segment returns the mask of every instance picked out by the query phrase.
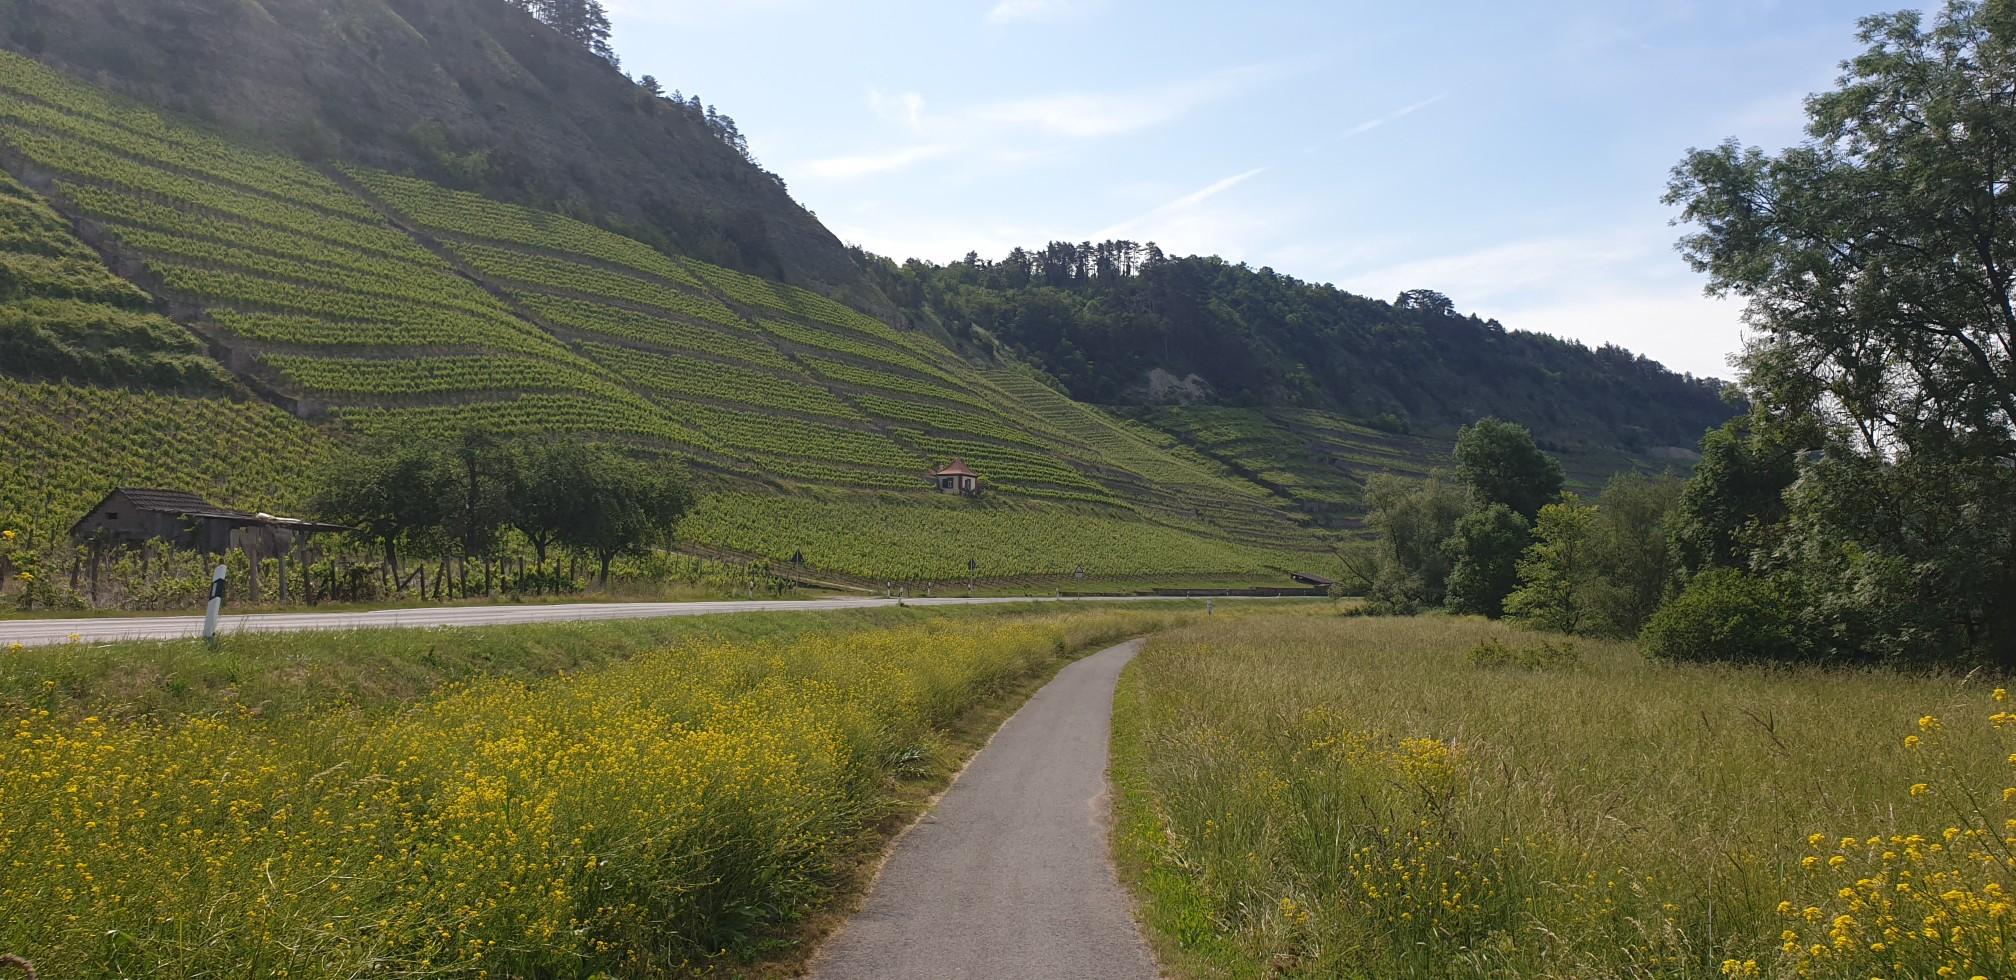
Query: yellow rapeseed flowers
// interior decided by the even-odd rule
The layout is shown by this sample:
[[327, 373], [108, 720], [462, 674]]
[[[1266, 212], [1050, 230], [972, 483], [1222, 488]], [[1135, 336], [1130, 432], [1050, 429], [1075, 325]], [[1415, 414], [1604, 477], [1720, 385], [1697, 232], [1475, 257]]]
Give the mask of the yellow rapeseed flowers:
[[466, 683], [389, 713], [341, 710], [279, 726], [243, 713], [162, 724], [58, 718], [39, 708], [7, 721], [0, 753], [0, 947], [40, 963], [80, 967], [112, 956], [130, 974], [162, 976], [544, 975], [661, 974], [669, 964], [705, 962], [758, 929], [798, 916], [833, 887], [837, 851], [880, 817], [890, 766], [930, 745], [933, 730], [1065, 648], [1065, 626], [1013, 621], [878, 630], [766, 643], [694, 645], [647, 655], [598, 671], [535, 683], [497, 678]]

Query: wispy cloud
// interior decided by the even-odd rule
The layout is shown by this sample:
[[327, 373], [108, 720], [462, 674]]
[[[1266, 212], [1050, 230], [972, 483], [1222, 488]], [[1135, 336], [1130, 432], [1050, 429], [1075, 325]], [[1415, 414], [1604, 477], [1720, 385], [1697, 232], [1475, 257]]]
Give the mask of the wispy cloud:
[[930, 159], [946, 155], [952, 148], [937, 144], [924, 144], [904, 147], [888, 151], [835, 157], [809, 161], [803, 165], [806, 171], [816, 177], [832, 180], [847, 180], [903, 170]]
[[1049, 21], [1071, 16], [1083, 16], [1102, 4], [1097, 0], [1000, 0], [989, 11], [986, 18], [989, 23], [1000, 24]]
[[1675, 368], [1709, 376], [1730, 376], [1725, 354], [1741, 347], [1740, 302], [1703, 298], [1700, 281], [1671, 253], [1670, 230], [1654, 220], [1635, 220], [1576, 234], [1543, 236], [1497, 242], [1468, 251], [1442, 254], [1350, 271], [1337, 280], [1341, 288], [1387, 298], [1409, 288], [1433, 288], [1450, 295], [1460, 308], [1498, 318], [1508, 326], [1579, 339], [1589, 343], [1616, 342]]
[[1078, 138], [1094, 138], [1135, 132], [1165, 124], [1203, 106], [1235, 95], [1276, 74], [1276, 70], [1265, 66], [1244, 66], [1211, 72], [1192, 81], [1117, 92], [1093, 93], [1069, 93], [1004, 101], [979, 106], [971, 113], [973, 119], [991, 125], [1029, 128], [1050, 134]]
[[1142, 214], [1102, 229], [1092, 236], [1095, 240], [1105, 240], [1117, 237], [1138, 228], [1187, 212], [1208, 200], [1234, 188], [1264, 173], [1267, 168], [1259, 167], [1226, 177], [1197, 190], [1170, 201]]
[[1070, 92], [983, 103], [945, 112], [927, 112], [925, 96], [916, 92], [889, 93], [878, 89], [868, 91], [868, 109], [886, 124], [906, 130], [900, 145], [810, 161], [794, 168], [818, 179], [841, 180], [900, 170], [934, 158], [963, 155], [997, 164], [1038, 158], [1045, 153], [1046, 142], [1090, 140], [1127, 135], [1166, 125], [1210, 104], [1233, 97], [1282, 73], [1278, 67], [1259, 65], [1219, 69], [1184, 82], [1105, 92]]
[[871, 89], [868, 98], [870, 109], [880, 118], [903, 125], [912, 130], [917, 130], [923, 127], [925, 101], [921, 93], [913, 91], [891, 94], [878, 89]]
[[1332, 136], [1316, 141], [1305, 148], [1304, 152], [1311, 153], [1342, 142], [1354, 139], [1399, 121], [1448, 99], [1450, 93], [1441, 93], [1401, 107], [1384, 114], [1363, 120]]
[[1342, 135], [1341, 139], [1351, 139], [1398, 121], [1443, 101], [1449, 97], [1446, 92], [1407, 105], [1381, 116], [1363, 121], [1350, 128]]

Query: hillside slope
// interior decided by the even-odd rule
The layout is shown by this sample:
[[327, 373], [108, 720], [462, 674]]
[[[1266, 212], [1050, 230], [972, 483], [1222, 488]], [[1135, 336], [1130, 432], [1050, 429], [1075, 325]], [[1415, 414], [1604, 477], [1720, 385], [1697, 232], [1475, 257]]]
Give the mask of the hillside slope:
[[702, 120], [645, 94], [617, 69], [502, 0], [9, 0], [0, 6], [0, 44], [157, 108], [218, 126], [230, 133], [316, 160], [338, 160], [420, 174], [497, 198], [562, 210], [620, 229], [660, 247], [778, 279], [875, 302], [839, 241], [791, 199], [781, 184], [711, 134]]
[[[120, 302], [154, 304], [190, 358], [187, 327], [232, 374], [209, 373], [242, 396], [241, 384], [322, 427], [290, 426], [320, 446], [349, 434], [416, 436], [479, 426], [511, 434], [583, 434], [691, 466], [708, 494], [686, 531], [697, 542], [775, 558], [802, 552], [815, 567], [904, 580], [956, 577], [975, 561], [990, 574], [1251, 574], [1301, 563], [1315, 543], [1266, 493], [1147, 431], [1072, 402], [1010, 367], [982, 374], [929, 336], [897, 329], [814, 293], [660, 251], [579, 221], [371, 169], [320, 167], [224, 140], [99, 93], [29, 60], [0, 53], [0, 165], [53, 203], [130, 284], [94, 268]], [[0, 501], [33, 526], [56, 528], [112, 483], [138, 482], [126, 451], [47, 408], [32, 408], [0, 422], [12, 435], [62, 429], [75, 447], [57, 478], [13, 468]], [[231, 484], [224, 470], [181, 474], [183, 484], [252, 506], [300, 500], [301, 466], [259, 488]], [[930, 493], [922, 471], [958, 455], [987, 475], [993, 493], [975, 502]], [[155, 441], [200, 469], [207, 444], [162, 431]], [[285, 465], [305, 451], [271, 439]], [[50, 390], [47, 384], [19, 384], [24, 399]]]
[[944, 266], [913, 262], [900, 266], [861, 255], [886, 292], [923, 322], [941, 322], [949, 335], [984, 344], [991, 337], [1056, 376], [1076, 399], [1108, 404], [1197, 403], [1267, 409], [1312, 409], [1448, 442], [1457, 427], [1488, 415], [1518, 420], [1552, 451], [1642, 453], [1668, 447], [1690, 447], [1733, 413], [1716, 382], [1685, 377], [1613, 345], [1597, 349], [1458, 313], [1444, 296], [1420, 289], [1389, 303], [1213, 257], [1170, 257], [1147, 245], [1115, 240], [1097, 244], [1053, 243], [1043, 251], [1016, 250], [1000, 261], [969, 260]]

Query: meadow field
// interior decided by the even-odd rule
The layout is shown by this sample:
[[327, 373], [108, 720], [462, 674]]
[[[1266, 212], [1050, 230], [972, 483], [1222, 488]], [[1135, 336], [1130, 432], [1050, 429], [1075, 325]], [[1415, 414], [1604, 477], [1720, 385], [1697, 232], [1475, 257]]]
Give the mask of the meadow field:
[[885, 840], [956, 768], [1015, 703], [1073, 655], [1182, 620], [1184, 610], [1036, 612], [1026, 608], [931, 614], [899, 609], [833, 615], [777, 614], [702, 621], [234, 638], [215, 651], [193, 643], [10, 650], [0, 657], [0, 701], [9, 729], [0, 751], [0, 949], [38, 962], [46, 976], [436, 977], [443, 976], [690, 976], [793, 961], [834, 897], [860, 884]]
[[1997, 682], [1981, 676], [1666, 665], [1647, 661], [1631, 645], [1550, 637], [1473, 619], [1300, 616], [1200, 623], [1155, 637], [1123, 678], [1115, 713], [1116, 848], [1166, 967], [1179, 977], [2005, 977], [2016, 975], [2012, 866], [2016, 721]]

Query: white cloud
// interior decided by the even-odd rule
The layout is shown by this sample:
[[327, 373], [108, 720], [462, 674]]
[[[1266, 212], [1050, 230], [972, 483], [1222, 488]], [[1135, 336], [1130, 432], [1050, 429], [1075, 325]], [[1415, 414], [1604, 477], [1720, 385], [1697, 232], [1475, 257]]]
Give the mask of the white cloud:
[[1069, 16], [1088, 14], [1094, 8], [1101, 5], [1097, 0], [1000, 0], [989, 11], [986, 18], [988, 22], [996, 24], [1049, 21]]
[[879, 89], [871, 89], [868, 96], [869, 107], [876, 115], [886, 121], [898, 123], [912, 130], [918, 130], [923, 127], [925, 102], [921, 94], [912, 90], [892, 95]]
[[1211, 102], [1230, 97], [1275, 74], [1273, 70], [1255, 65], [1211, 72], [1190, 81], [1122, 92], [1063, 94], [1005, 101], [980, 106], [970, 112], [970, 119], [986, 124], [1027, 128], [1054, 135], [1077, 138], [1094, 138], [1130, 133], [1165, 124]]
[[1162, 205], [1145, 213], [1102, 229], [1091, 236], [1092, 240], [1106, 240], [1115, 238], [1147, 225], [1185, 213], [1208, 200], [1236, 187], [1265, 172], [1266, 168], [1261, 167], [1234, 174]]
[[1087, 140], [1119, 136], [1167, 124], [1208, 103], [1229, 97], [1278, 73], [1269, 67], [1249, 66], [1212, 71], [1185, 82], [1121, 92], [1068, 93], [981, 104], [947, 113], [927, 113], [925, 96], [912, 90], [896, 94], [869, 89], [866, 104], [877, 118], [908, 131], [903, 145], [816, 159], [787, 168], [787, 172], [829, 180], [853, 179], [902, 170], [931, 159], [961, 155], [999, 167], [1038, 159], [1051, 152], [1040, 140]]
[[1612, 341], [1678, 370], [1719, 377], [1733, 376], [1725, 359], [1742, 346], [1741, 303], [1702, 297], [1700, 281], [1671, 249], [1672, 229], [1653, 219], [1580, 234], [1546, 236], [1503, 242], [1465, 252], [1426, 257], [1351, 271], [1339, 279], [1340, 287], [1386, 299], [1408, 288], [1432, 288], [1449, 295], [1459, 308], [1502, 321], [1509, 328], [1536, 331], [1580, 340], [1593, 345]]
[[952, 148], [936, 144], [921, 144], [886, 151], [813, 160], [803, 164], [803, 169], [813, 177], [830, 180], [847, 180], [904, 170], [924, 161], [945, 155]]
[[1405, 106], [1384, 115], [1360, 122], [1345, 132], [1339, 139], [1351, 139], [1392, 123], [1441, 102], [1448, 97], [1446, 92]]

